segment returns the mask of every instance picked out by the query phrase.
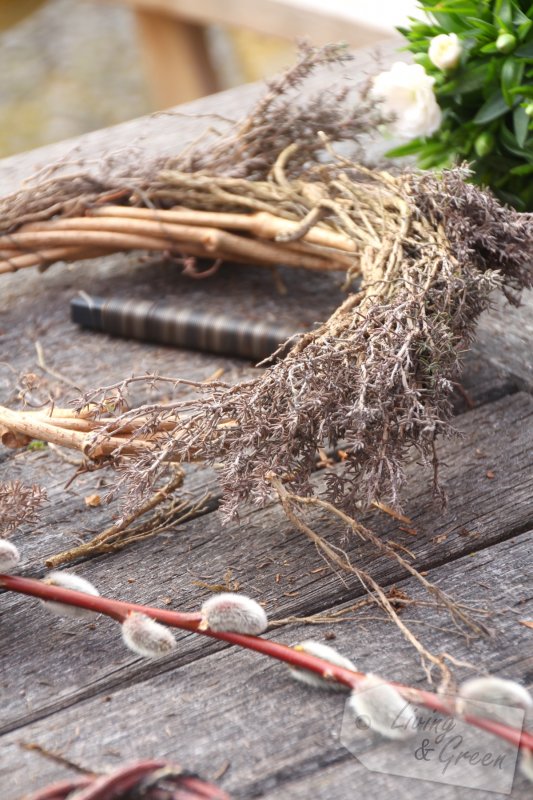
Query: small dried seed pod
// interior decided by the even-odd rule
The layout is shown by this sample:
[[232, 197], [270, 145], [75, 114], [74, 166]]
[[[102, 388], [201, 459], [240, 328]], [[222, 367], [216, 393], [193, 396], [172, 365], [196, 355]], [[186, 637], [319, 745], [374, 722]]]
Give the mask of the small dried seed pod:
[[506, 713], [506, 709], [513, 708], [520, 708], [526, 710], [533, 707], [533, 700], [529, 692], [519, 683], [493, 676], [488, 676], [469, 679], [462, 683], [458, 689], [457, 711], [462, 714], [478, 715], [509, 724], [513, 724], [517, 716], [511, 712]]
[[138, 612], [131, 612], [122, 624], [122, 637], [125, 644], [129, 649], [139, 655], [150, 658], [156, 658], [167, 654], [177, 647], [175, 637], [169, 629], [146, 615]]
[[20, 554], [18, 548], [8, 540], [4, 539], [0, 539], [0, 572], [8, 574], [16, 567], [20, 560]]
[[[343, 656], [330, 646], [314, 640], [306, 640], [292, 647], [293, 649], [322, 659], [334, 665], [350, 670], [355, 671], [356, 667], [350, 660]], [[321, 676], [309, 670], [290, 665], [289, 670], [292, 677], [297, 680], [315, 688], [342, 691], [347, 689], [347, 687], [332, 679], [327, 677], [328, 673], [326, 672]]]
[[400, 740], [411, 737], [417, 729], [417, 719], [415, 709], [409, 702], [405, 700], [393, 686], [380, 678], [372, 674], [368, 674], [352, 692], [348, 702], [350, 708], [357, 718], [364, 722], [365, 726], [387, 738]]
[[247, 596], [233, 593], [221, 593], [212, 596], [204, 602], [201, 609], [202, 619], [199, 628], [203, 630], [209, 629], [219, 632], [233, 632], [251, 635], [257, 635], [265, 631], [268, 626], [267, 616], [263, 608], [255, 601]]
[[[53, 571], [47, 575], [43, 582], [48, 584], [94, 596], [99, 596], [99, 592], [89, 581], [75, 574], [65, 571]], [[51, 612], [63, 617], [82, 618], [91, 617], [95, 612], [79, 607], [60, 602], [45, 600], [41, 600], [43, 606]]]

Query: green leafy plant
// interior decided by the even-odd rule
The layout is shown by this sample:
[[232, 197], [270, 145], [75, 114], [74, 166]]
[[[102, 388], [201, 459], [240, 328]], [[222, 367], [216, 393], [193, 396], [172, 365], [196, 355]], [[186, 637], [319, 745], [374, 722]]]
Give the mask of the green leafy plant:
[[[414, 53], [414, 59], [434, 81], [433, 90], [443, 115], [440, 125], [430, 136], [421, 136], [387, 153], [390, 158], [416, 154], [420, 168], [440, 168], [465, 160], [471, 163], [474, 182], [490, 187], [500, 199], [522, 210], [533, 210], [533, 3], [529, 0], [426, 0], [420, 7], [426, 14], [426, 21], [411, 19], [411, 26], [398, 29], [409, 43], [406, 49]], [[456, 53], [455, 63], [447, 66], [446, 59], [435, 58], [435, 48], [439, 43]], [[438, 43], [432, 45], [436, 37], [441, 37]]]

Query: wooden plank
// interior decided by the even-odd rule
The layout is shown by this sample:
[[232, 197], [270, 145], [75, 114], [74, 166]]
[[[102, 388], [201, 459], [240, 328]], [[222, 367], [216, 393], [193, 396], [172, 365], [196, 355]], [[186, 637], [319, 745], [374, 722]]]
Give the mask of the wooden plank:
[[[323, 44], [338, 40], [346, 41], [353, 47], [360, 47], [391, 38], [398, 38], [392, 17], [382, 18], [370, 13], [364, 0], [351, 0], [349, 9], [330, 5], [324, 10], [316, 4], [294, 3], [289, 0], [254, 0], [253, 12], [247, 0], [198, 0], [194, 3], [183, 0], [120, 0], [134, 9], [142, 9], [147, 13], [164, 14], [207, 25], [215, 23], [249, 29], [264, 34], [276, 36], [292, 41], [304, 36], [314, 43]], [[398, 25], [404, 15], [395, 14]]]
[[[221, 784], [236, 797], [312, 797], [344, 800], [353, 797], [354, 783], [360, 796], [395, 800], [400, 795], [423, 799], [429, 790], [425, 783], [398, 778], [389, 780], [363, 769], [344, 749], [338, 740], [344, 701], [339, 695], [319, 692], [294, 684], [282, 666], [254, 654], [226, 648], [184, 665], [180, 647], [169, 672], [136, 683], [124, 679], [121, 687], [14, 730], [2, 738], [3, 757], [0, 769], [5, 800], [19, 800], [21, 794], [67, 774], [68, 769], [25, 747], [33, 743], [91, 769], [102, 769], [141, 755], [168, 757], [211, 778], [219, 777]], [[531, 616], [533, 606], [523, 567], [530, 551], [531, 531], [514, 538], [430, 572], [429, 578], [469, 605], [490, 604], [494, 638], [467, 642], [453, 630], [443, 631], [442, 613], [425, 607], [409, 610], [405, 615], [435, 653], [445, 648], [458, 658], [474, 662], [478, 671], [484, 670], [531, 684], [531, 658], [522, 655], [530, 649], [531, 632], [518, 621]], [[311, 636], [323, 640], [326, 632], [335, 636], [334, 646], [353, 659], [359, 668], [423, 686], [424, 676], [414, 652], [392, 625], [365, 611], [340, 625], [320, 627], [293, 625], [268, 635], [290, 644]], [[63, 649], [62, 680], [78, 668], [80, 655], [106, 661], [117, 651], [116, 636], [103, 647], [97, 636], [89, 643], [85, 624], [72, 642], [69, 655]], [[432, 797], [461, 800], [472, 797], [471, 791], [431, 784]], [[46, 627], [33, 645], [45, 661], [50, 657], [47, 640], [55, 634]], [[528, 797], [523, 779], [516, 778], [512, 798]], [[411, 578], [400, 585], [414, 599], [421, 595]], [[54, 678], [55, 665], [49, 662], [49, 681]]]
[[523, 293], [521, 306], [516, 308], [507, 303], [502, 296], [494, 296], [494, 308], [482, 314], [477, 332], [476, 352], [482, 352], [497, 367], [505, 370], [518, 378], [519, 384], [524, 388], [533, 389], [533, 358], [532, 353], [533, 331], [533, 289]]
[[215, 69], [211, 61], [204, 27], [169, 14], [148, 11], [138, 8], [134, 11], [139, 40], [155, 109], [162, 109], [214, 93], [221, 88], [217, 80]]
[[[223, 584], [226, 580], [265, 603], [270, 615], [277, 618], [322, 612], [333, 604], [360, 598], [364, 592], [355, 579], [341, 577], [322, 560], [308, 541], [292, 527], [276, 505], [258, 511], [244, 510], [239, 521], [225, 525], [218, 511], [178, 527], [176, 531], [131, 547], [116, 556], [101, 557], [77, 567], [76, 571], [91, 580], [103, 594], [160, 606], [169, 597], [171, 606], [193, 611], [210, 592], [203, 584]], [[488, 548], [527, 529], [531, 519], [533, 401], [528, 395], [518, 394], [460, 417], [462, 438], [445, 444], [442, 455], [450, 501], [448, 510], [444, 515], [431, 503], [431, 492], [419, 469], [413, 463], [406, 491], [406, 510], [412, 517], [417, 536], [400, 531], [401, 524], [377, 511], [361, 519], [385, 539], [391, 539], [409, 548], [416, 557], [415, 565], [421, 571]], [[65, 631], [76, 632], [76, 626], [41, 615], [37, 602], [9, 595], [2, 601], [8, 619], [17, 620], [5, 630], [0, 645], [0, 657], [8, 658], [15, 648], [20, 658], [9, 680], [10, 690], [5, 699], [0, 730], [6, 730], [76, 702], [76, 698], [100, 694], [119, 684], [134, 682], [172, 667], [173, 660], [140, 664], [125, 650], [118, 649], [112, 623], [99, 624], [87, 639], [75, 635], [70, 648], [74, 666], [64, 675]], [[40, 573], [44, 559], [58, 548], [58, 530], [62, 530], [62, 547], [75, 543], [77, 533], [67, 518], [73, 511], [62, 517], [60, 496], [38, 539], [21, 533], [13, 539], [25, 552], [25, 573]], [[376, 553], [375, 547], [344, 538], [344, 532], [325, 519], [317, 523], [320, 534], [344, 547], [354, 562], [371, 571], [380, 584], [387, 587], [406, 576], [401, 567]], [[198, 659], [198, 646], [195, 637], [185, 636], [178, 662]], [[495, 470], [494, 480], [485, 477], [488, 469]]]
[[[154, 665], [134, 658], [118, 645], [113, 623], [99, 620], [94, 628], [45, 617], [35, 602], [3, 594], [4, 622], [0, 652], [7, 669], [2, 677], [4, 738], [0, 775], [15, 797], [62, 771], [33, 752], [20, 752], [20, 741], [36, 741], [90, 766], [111, 765], [132, 754], [167, 754], [211, 776], [231, 760], [224, 784], [246, 798], [276, 791], [278, 796], [306, 796], [319, 772], [325, 775], [323, 798], [332, 785], [328, 765], [347, 766], [347, 757], [331, 732], [339, 707], [325, 697], [316, 701], [309, 716], [311, 694], [294, 703], [288, 679], [278, 687], [277, 667], [259, 663], [256, 657], [236, 654], [189, 635], [180, 637], [179, 653]], [[465, 599], [507, 604], [521, 613], [527, 553], [521, 533], [530, 527], [531, 489], [531, 398], [522, 393], [493, 400], [528, 384], [523, 366], [531, 353], [522, 320], [507, 309], [497, 309], [497, 335], [487, 338], [472, 355], [464, 386], [477, 402], [490, 403], [458, 418], [464, 439], [446, 443], [441, 453], [451, 502], [446, 515], [432, 507], [425, 479], [417, 465], [410, 466], [405, 509], [412, 516], [417, 536], [399, 530], [398, 523], [377, 512], [363, 519], [383, 536], [392, 538], [415, 552], [418, 569], [435, 569], [435, 578]], [[260, 512], [244, 511], [240, 522], [223, 526], [219, 513], [211, 513], [151, 542], [145, 542], [111, 558], [96, 559], [76, 568], [112, 596], [188, 609], [196, 608], [209, 591], [197, 582], [218, 583], [237, 580], [241, 589], [266, 602], [272, 617], [318, 612], [361, 597], [361, 589], [352, 579], [343, 584], [276, 509], [269, 507]], [[128, 292], [154, 282], [156, 293], [169, 286], [168, 265], [131, 267], [131, 258], [118, 256], [90, 267], [61, 267], [48, 273], [7, 276], [0, 298], [3, 357], [21, 369], [35, 369], [34, 342], [38, 339], [51, 366], [77, 380], [110, 380], [147, 369], [205, 377], [223, 362], [231, 381], [253, 373], [246, 364], [107, 339], [104, 359], [101, 337], [76, 332], [65, 314], [69, 293], [84, 287]], [[24, 550], [26, 572], [40, 575], [45, 557], [110, 522], [114, 507], [86, 508], [82, 496], [98, 489], [99, 475], [87, 476], [66, 495], [61, 486], [73, 468], [44, 453], [0, 453], [0, 478], [20, 477], [48, 484], [51, 501], [34, 536], [23, 530], [15, 539]], [[389, 625], [360, 619], [336, 629], [340, 648], [349, 654], [357, 640], [357, 661], [367, 669], [385, 668], [388, 676], [415, 680], [414, 652]], [[429, 644], [517, 678], [525, 676], [525, 631], [504, 623], [504, 638], [468, 649], [464, 643], [450, 643], [443, 619], [423, 614], [420, 632]], [[398, 582], [404, 573], [370, 548], [350, 541], [346, 549], [386, 587]], [[112, 146], [119, 147], [131, 133], [152, 130], [155, 137], [142, 145], [176, 146], [176, 120], [124, 126]], [[102, 155], [114, 137], [112, 130], [76, 142], [74, 156]], [[0, 164], [0, 174], [21, 177], [42, 157], [36, 153]], [[398, 781], [387, 788], [361, 777], [364, 796], [398, 796]], [[348, 773], [339, 773], [339, 800], [353, 796]], [[188, 482], [195, 489], [213, 485], [213, 475], [197, 473]], [[287, 636], [318, 635], [317, 629], [289, 627]], [[224, 96], [192, 107], [205, 110], [219, 108]], [[339, 537], [328, 522], [319, 524], [323, 536]], [[196, 120], [183, 134], [193, 136], [206, 120]], [[301, 297], [298, 276], [293, 275], [295, 297]], [[216, 292], [216, 281], [201, 289], [203, 293]], [[260, 306], [265, 295], [247, 292]], [[7, 378], [1, 372], [1, 391], [8, 391]], [[60, 384], [51, 379], [44, 387], [55, 391]], [[382, 646], [383, 662], [377, 659], [376, 642]], [[229, 93], [236, 110], [241, 95]], [[285, 708], [281, 737], [279, 708]], [[507, 335], [513, 350], [503, 349]], [[254, 93], [243, 92], [244, 104]], [[64, 143], [55, 152], [66, 155]]]
[[[143, 162], [148, 165], [157, 159], [174, 156], [210, 128], [223, 131], [234, 121], [242, 118], [264, 91], [264, 83], [255, 83], [238, 87], [187, 103], [167, 113], [150, 115], [39, 148], [0, 160], [0, 197], [14, 191], [38, 171], [60, 162], [70, 171], [83, 168], [90, 174], [101, 175], [103, 166], [106, 175], [121, 173], [130, 165], [135, 172]], [[353, 84], [355, 75], [357, 82], [376, 69], [376, 47], [357, 51], [352, 61], [346, 64], [319, 69], [305, 82], [306, 93], [340, 82]], [[379, 49], [383, 57], [401, 60], [406, 56], [396, 53], [393, 45], [385, 44]]]

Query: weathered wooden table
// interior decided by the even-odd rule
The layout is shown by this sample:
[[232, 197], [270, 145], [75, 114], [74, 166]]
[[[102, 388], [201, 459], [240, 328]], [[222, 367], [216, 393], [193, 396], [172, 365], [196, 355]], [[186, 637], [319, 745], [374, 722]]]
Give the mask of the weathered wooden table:
[[[318, 693], [295, 684], [281, 665], [194, 635], [178, 634], [179, 646], [173, 655], [154, 662], [135, 657], [122, 646], [111, 620], [78, 623], [49, 616], [32, 599], [2, 594], [0, 798], [13, 800], [71, 772], [70, 763], [98, 771], [137, 757], [166, 757], [217, 781], [235, 797], [350, 799], [354, 798], [495, 798], [503, 795], [370, 772], [338, 741], [344, 701], [338, 695]], [[532, 684], [531, 631], [519, 622], [532, 617], [531, 569], [533, 402], [531, 295], [517, 312], [500, 302], [480, 321], [478, 341], [465, 359], [463, 390], [456, 398], [457, 427], [463, 436], [443, 444], [444, 478], [450, 501], [445, 515], [432, 505], [428, 476], [413, 462], [404, 503], [417, 535], [400, 530], [401, 524], [376, 510], [365, 519], [381, 534], [406, 546], [415, 554], [417, 567], [463, 602], [492, 609], [493, 638], [467, 642], [453, 630], [444, 613], [416, 605], [403, 614], [433, 652], [448, 651], [486, 671]], [[335, 279], [284, 272], [288, 295], [278, 296], [269, 272], [229, 267], [209, 281], [191, 283], [166, 263], [116, 255], [92, 264], [54, 267], [44, 274], [29, 271], [2, 277], [0, 288], [0, 401], [12, 404], [16, 395], [15, 371], [32, 371], [41, 377], [39, 392], [64, 400], [74, 389], [38, 366], [36, 343], [40, 344], [47, 365], [83, 389], [147, 371], [201, 379], [223, 367], [227, 379], [247, 379], [255, 369], [245, 362], [117, 339], [79, 330], [69, 320], [68, 301], [80, 290], [103, 295], [171, 296], [212, 309], [228, 302], [253, 315], [321, 319], [336, 305], [341, 294]], [[356, 580], [336, 574], [273, 505], [257, 512], [244, 509], [239, 522], [224, 525], [216, 508], [217, 486], [212, 473], [196, 469], [188, 476], [186, 488], [193, 494], [210, 489], [213, 510], [154, 539], [75, 565], [75, 570], [93, 582], [105, 595], [193, 611], [210, 592], [203, 584], [229, 584], [264, 602], [272, 620], [330, 612], [352, 605], [363, 595]], [[0, 480], [19, 479], [47, 487], [49, 501], [37, 526], [14, 537], [24, 554], [23, 574], [41, 576], [47, 557], [105, 528], [116, 511], [115, 506], [88, 507], [83, 499], [101, 488], [102, 472], [84, 476], [63, 488], [75, 468], [52, 451], [0, 450]], [[363, 669], [419, 686], [426, 682], [415, 652], [394, 626], [369, 607], [352, 614], [344, 623], [315, 625], [289, 621], [266, 634], [289, 644], [309, 637], [330, 642]], [[136, 146], [141, 152], [173, 154], [207, 125], [205, 118], [154, 116], [0, 162], [0, 186], [3, 194], [17, 187], [20, 180], [55, 158], [101, 157], [106, 152]], [[418, 586], [396, 566], [353, 540], [342, 545], [387, 588], [396, 585], [413, 598], [421, 597]], [[246, 87], [184, 106], [184, 114], [241, 113], [258, 93], [258, 87]], [[512, 797], [529, 797], [531, 788], [517, 775]]]

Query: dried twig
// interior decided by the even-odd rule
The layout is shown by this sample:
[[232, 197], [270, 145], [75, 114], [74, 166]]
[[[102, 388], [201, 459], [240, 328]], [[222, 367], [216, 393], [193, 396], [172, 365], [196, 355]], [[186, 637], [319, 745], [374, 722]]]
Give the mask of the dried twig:
[[[210, 497], [207, 493], [192, 503], [188, 498], [178, 499], [171, 497], [178, 487], [182, 486], [185, 475], [183, 469], [177, 468], [174, 477], [163, 487], [155, 492], [151, 498], [133, 512], [123, 517], [117, 522], [87, 542], [47, 558], [46, 567], [55, 568], [84, 557], [89, 557], [99, 554], [117, 552], [133, 542], [140, 541], [166, 531], [192, 518], [205, 513], [206, 505]], [[137, 525], [133, 523], [165, 502], [167, 506], [161, 509], [147, 520]]]

